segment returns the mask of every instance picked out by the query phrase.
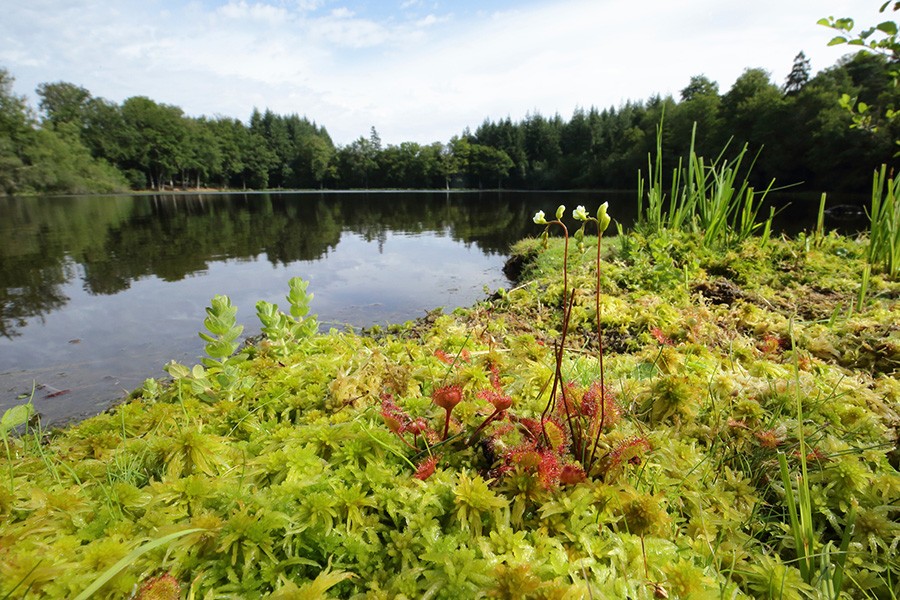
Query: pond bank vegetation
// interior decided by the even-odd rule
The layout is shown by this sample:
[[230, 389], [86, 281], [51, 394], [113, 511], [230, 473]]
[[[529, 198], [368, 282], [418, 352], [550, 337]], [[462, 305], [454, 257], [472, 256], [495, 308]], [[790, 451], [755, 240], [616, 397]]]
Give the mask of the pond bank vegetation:
[[[590, 228], [605, 221], [578, 207], [575, 217], [590, 226], [569, 238], [525, 239], [513, 248], [519, 283], [465, 310], [369, 331], [317, 333], [305, 282], [292, 279], [285, 312], [266, 302], [256, 304], [264, 338], [243, 347], [230, 300], [214, 297], [203, 325], [208, 357], [199, 366], [169, 364], [172, 381], [149, 380], [122, 405], [62, 431], [43, 431], [30, 404], [7, 412], [0, 423], [4, 447], [0, 464], [0, 598], [140, 597], [409, 598], [893, 598], [900, 593], [897, 449], [900, 353], [900, 284], [870, 245], [891, 235], [851, 238], [817, 229], [792, 239], [733, 234], [742, 221], [726, 219], [722, 237], [714, 243], [690, 216], [681, 227], [643, 225], [598, 243]], [[878, 211], [898, 210], [889, 197]]]

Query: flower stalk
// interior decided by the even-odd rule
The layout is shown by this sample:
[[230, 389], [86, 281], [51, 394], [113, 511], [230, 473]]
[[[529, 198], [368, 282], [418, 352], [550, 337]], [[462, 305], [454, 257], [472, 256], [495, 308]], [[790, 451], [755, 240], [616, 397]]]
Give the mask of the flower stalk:
[[[582, 416], [572, 414], [571, 403], [567, 397], [568, 392], [563, 382], [562, 365], [566, 344], [566, 340], [575, 299], [575, 290], [570, 291], [568, 283], [568, 266], [569, 230], [561, 220], [565, 210], [564, 204], [558, 207], [555, 220], [547, 221], [544, 211], [538, 211], [532, 220], [537, 224], [546, 226], [541, 238], [547, 240], [550, 226], [558, 226], [563, 230], [564, 242], [563, 269], [563, 312], [560, 339], [554, 346], [555, 358], [555, 369], [550, 397], [542, 415], [542, 433], [545, 443], [548, 439], [545, 423], [549, 413], [554, 409], [558, 390], [564, 406], [566, 422], [573, 445], [572, 451], [584, 468], [585, 473], [589, 474], [597, 458], [597, 450], [606, 419], [605, 382], [603, 355], [602, 327], [600, 317], [600, 302], [602, 235], [611, 223], [611, 218], [608, 214], [608, 203], [605, 202], [599, 206], [596, 216], [591, 216], [583, 205], [577, 206], [572, 212], [572, 219], [581, 222], [581, 226], [574, 235], [580, 249], [584, 248], [583, 241], [585, 226], [590, 222], [595, 223], [597, 234], [596, 269], [596, 282], [594, 303], [599, 352], [598, 360], [599, 364], [601, 397], [599, 423], [595, 425], [593, 421], [585, 426]], [[593, 432], [593, 440], [589, 439]]]

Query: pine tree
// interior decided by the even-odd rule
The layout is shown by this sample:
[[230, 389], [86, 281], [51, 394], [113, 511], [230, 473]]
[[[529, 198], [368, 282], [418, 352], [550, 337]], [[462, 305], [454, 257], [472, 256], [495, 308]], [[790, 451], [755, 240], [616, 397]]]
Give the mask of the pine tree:
[[792, 70], [787, 77], [782, 91], [787, 95], [792, 95], [800, 91], [810, 79], [811, 64], [802, 50], [794, 59]]

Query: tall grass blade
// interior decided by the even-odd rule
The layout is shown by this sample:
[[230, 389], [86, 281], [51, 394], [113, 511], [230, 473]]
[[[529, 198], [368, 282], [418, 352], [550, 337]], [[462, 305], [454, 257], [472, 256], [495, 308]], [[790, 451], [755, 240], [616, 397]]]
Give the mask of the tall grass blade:
[[[745, 156], [748, 150], [746, 144], [732, 160], [724, 157], [731, 140], [713, 160], [708, 160], [696, 153], [696, 122], [693, 127], [687, 161], [679, 160], [678, 165], [672, 172], [668, 192], [663, 191], [662, 120], [657, 128], [656, 156], [648, 156], [648, 171], [646, 179], [639, 172], [638, 193], [638, 228], [644, 233], [650, 235], [658, 233], [664, 229], [693, 231], [702, 234], [704, 246], [720, 247], [745, 240], [763, 226], [769, 232], [774, 211], [764, 224], [756, 221], [767, 194], [774, 187], [774, 181], [760, 194], [750, 186], [746, 177], [741, 178]], [[751, 170], [756, 161], [755, 157], [747, 170]]]
[[856, 302], [855, 310], [859, 312], [863, 310], [867, 302], [868, 290], [871, 273], [871, 264], [866, 264], [863, 268], [861, 276], [860, 286]]
[[[5, 594], [0, 600], [6, 600], [12, 597], [12, 594], [23, 584], [40, 565], [42, 562], [42, 560], [38, 560], [18, 583]], [[27, 597], [28, 592], [32, 584], [30, 584], [24, 591], [21, 598]]]
[[158, 547], [166, 544], [180, 537], [205, 530], [202, 528], [192, 528], [167, 535], [155, 540], [149, 541], [131, 551], [131, 552], [105, 571], [87, 588], [78, 595], [74, 600], [86, 600], [122, 570], [142, 555]]
[[814, 245], [817, 247], [821, 246], [824, 239], [824, 220], [826, 200], [826, 192], [821, 194], [817, 217], [816, 228], [814, 238]]
[[844, 530], [832, 579], [833, 590], [836, 598], [839, 596], [843, 585], [844, 571], [849, 545], [854, 531], [856, 516], [856, 503], [852, 504], [846, 521]]
[[[779, 452], [778, 457], [780, 472], [785, 491], [785, 499], [789, 514], [791, 532], [794, 539], [797, 556], [798, 567], [805, 582], [811, 584], [815, 575], [813, 559], [815, 555], [815, 534], [812, 518], [812, 507], [807, 466], [807, 449], [803, 425], [803, 414], [801, 396], [799, 357], [793, 330], [793, 321], [788, 322], [791, 343], [794, 378], [794, 387], [799, 446], [800, 474], [796, 477], [797, 497], [793, 494], [793, 482], [789, 472], [786, 456], [783, 452]], [[827, 564], [823, 568], [827, 572]]]
[[803, 552], [808, 545], [804, 543], [803, 534], [803, 529], [800, 518], [798, 515], [797, 504], [793, 491], [793, 485], [785, 455], [783, 452], [778, 452], [778, 458], [782, 482], [784, 486], [785, 501], [787, 505], [789, 516], [791, 532], [794, 539], [796, 551], [798, 556], [798, 567], [804, 580], [809, 582], [809, 569], [808, 556]]
[[869, 245], [867, 255], [868, 263], [873, 266], [881, 266], [890, 277], [896, 277], [900, 271], [900, 198], [900, 181], [888, 176], [886, 165], [882, 165], [881, 169], [874, 174], [873, 180], [871, 206], [869, 212], [870, 224]]

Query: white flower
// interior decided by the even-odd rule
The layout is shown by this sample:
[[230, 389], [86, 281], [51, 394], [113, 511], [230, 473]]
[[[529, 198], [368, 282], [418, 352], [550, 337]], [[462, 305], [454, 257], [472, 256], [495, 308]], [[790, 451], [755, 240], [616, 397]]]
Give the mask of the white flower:
[[583, 221], [587, 221], [589, 217], [584, 206], [579, 204], [573, 212], [572, 215], [575, 220]]
[[544, 211], [540, 211], [536, 212], [533, 218], [533, 222], [538, 225], [547, 224]]

